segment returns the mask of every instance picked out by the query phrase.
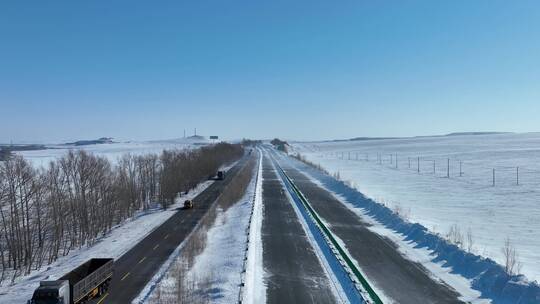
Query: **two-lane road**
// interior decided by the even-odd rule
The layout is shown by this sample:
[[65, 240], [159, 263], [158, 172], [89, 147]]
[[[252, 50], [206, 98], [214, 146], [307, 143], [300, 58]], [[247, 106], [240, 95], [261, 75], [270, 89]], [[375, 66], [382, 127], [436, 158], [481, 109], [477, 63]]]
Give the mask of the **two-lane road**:
[[115, 272], [108, 292], [93, 302], [101, 304], [107, 303], [128, 304], [138, 295], [173, 252], [194, 228], [225, 187], [229, 184], [239, 170], [246, 163], [247, 155], [228, 171], [224, 180], [216, 181], [194, 199], [195, 205], [193, 209], [179, 210], [165, 222], [153, 231], [115, 262]]

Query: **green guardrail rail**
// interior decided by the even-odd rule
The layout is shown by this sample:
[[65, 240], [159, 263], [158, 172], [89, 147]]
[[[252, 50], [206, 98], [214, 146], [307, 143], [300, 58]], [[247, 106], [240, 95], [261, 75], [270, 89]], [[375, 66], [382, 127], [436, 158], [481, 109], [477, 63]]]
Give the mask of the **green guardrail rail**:
[[307, 199], [281, 167], [274, 159], [275, 163], [279, 169], [283, 174], [308, 211], [314, 219], [323, 232], [331, 242], [347, 265], [361, 284], [363, 288], [367, 292], [373, 303], [379, 304], [383, 304], [383, 302], [370, 285], [367, 280], [359, 270], [345, 251], [340, 245], [334, 237], [330, 230], [326, 226], [320, 218], [315, 210], [311, 206]]

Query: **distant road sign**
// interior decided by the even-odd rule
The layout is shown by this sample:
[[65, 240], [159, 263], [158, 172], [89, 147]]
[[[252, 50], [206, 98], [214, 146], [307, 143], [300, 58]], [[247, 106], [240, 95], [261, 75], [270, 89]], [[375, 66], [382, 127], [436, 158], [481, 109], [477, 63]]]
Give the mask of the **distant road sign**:
[[213, 139], [218, 139], [218, 136], [211, 136], [208, 138]]

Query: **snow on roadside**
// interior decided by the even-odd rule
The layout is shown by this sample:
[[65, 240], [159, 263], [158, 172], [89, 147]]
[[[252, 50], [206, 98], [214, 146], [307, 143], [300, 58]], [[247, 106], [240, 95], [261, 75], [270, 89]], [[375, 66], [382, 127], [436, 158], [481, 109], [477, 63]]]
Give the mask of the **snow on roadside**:
[[29, 275], [17, 278], [16, 283], [0, 287], [0, 303], [24, 303], [31, 298], [34, 290], [39, 286], [39, 282], [43, 280], [50, 280], [58, 278], [85, 262], [91, 258], [104, 257], [117, 259], [164, 222], [177, 212], [176, 209], [180, 207], [185, 199], [192, 199], [209, 186], [214, 181], [206, 181], [200, 184], [187, 195], [180, 196], [172, 206], [167, 210], [162, 210], [158, 206], [145, 212], [140, 212], [133, 218], [127, 220], [116, 226], [105, 236], [100, 239], [90, 247], [84, 247], [80, 249], [72, 250], [67, 256], [61, 257], [50, 265], [43, 266], [41, 269], [32, 271]]
[[431, 273], [431, 275], [453, 287], [462, 295], [462, 299], [475, 303], [491, 303], [486, 298], [492, 299], [494, 303], [515, 303], [519, 298], [519, 303], [540, 303], [540, 288], [536, 282], [528, 282], [524, 276], [508, 277], [501, 266], [489, 259], [465, 252], [454, 245], [448, 243], [438, 235], [428, 232], [426, 228], [416, 223], [409, 223], [393, 213], [390, 209], [364, 196], [355, 189], [294, 159], [287, 158], [291, 165], [299, 169], [309, 178], [321, 187], [327, 190], [363, 219], [372, 224], [371, 230], [392, 240], [398, 247], [401, 253], [411, 260], [422, 263]]
[[266, 303], [266, 286], [264, 283], [265, 274], [262, 261], [263, 257], [262, 237], [261, 233], [262, 229], [263, 207], [262, 206], [262, 185], [263, 181], [262, 166], [262, 162], [263, 156], [262, 151], [258, 148], [259, 156], [257, 179], [255, 189], [255, 196], [250, 228], [247, 262], [245, 280], [245, 286], [243, 298], [243, 303]]
[[[189, 288], [193, 287], [201, 297], [210, 296], [212, 303], [234, 303], [238, 301], [240, 289], [241, 275], [244, 265], [244, 254], [246, 246], [246, 232], [248, 228], [250, 216], [253, 204], [252, 199], [256, 189], [256, 182], [253, 177], [244, 195], [238, 202], [225, 211], [218, 207], [216, 219], [206, 233], [206, 244], [202, 252], [196, 256], [193, 265], [181, 279]], [[175, 302], [177, 293], [178, 277], [174, 272], [184, 261], [180, 260], [182, 250], [187, 242], [182, 242], [154, 276], [149, 283], [132, 303], [152, 303], [154, 298]], [[192, 230], [197, 231], [199, 225]], [[190, 239], [189, 235], [186, 240]]]
[[429, 271], [432, 278], [444, 282], [454, 288], [461, 295], [460, 300], [468, 303], [481, 304], [491, 303], [491, 300], [481, 298], [481, 292], [471, 289], [471, 282], [467, 279], [457, 274], [450, 272], [453, 270], [449, 267], [443, 267], [444, 261], [433, 262], [432, 252], [425, 248], [414, 248], [417, 244], [412, 241], [408, 241], [401, 235], [385, 227], [376, 221], [360, 209], [347, 202], [342, 198], [341, 200], [349, 209], [353, 211], [372, 226], [368, 228], [372, 231], [389, 239], [398, 246], [399, 252], [411, 260], [421, 264]]
[[[291, 149], [301, 153], [303, 157], [333, 174], [339, 173], [340, 179], [350, 183], [365, 196], [405, 212], [408, 219], [425, 227], [432, 232], [447, 233], [456, 226], [463, 232], [472, 231], [474, 238], [475, 252], [503, 265], [505, 259], [501, 249], [508, 237], [518, 253], [522, 267], [521, 272], [531, 280], [540, 280], [540, 210], [540, 133], [531, 134], [512, 134], [410, 138], [366, 141], [295, 143]], [[495, 186], [493, 186], [493, 169], [495, 169]]]

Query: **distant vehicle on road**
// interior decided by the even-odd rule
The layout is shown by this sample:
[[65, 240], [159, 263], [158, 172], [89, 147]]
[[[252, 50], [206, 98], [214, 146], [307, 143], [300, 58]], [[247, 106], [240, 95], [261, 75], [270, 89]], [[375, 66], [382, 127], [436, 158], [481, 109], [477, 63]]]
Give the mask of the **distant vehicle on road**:
[[189, 209], [193, 208], [193, 201], [191, 200], [186, 200], [184, 203], [184, 209]]
[[223, 180], [224, 178], [225, 172], [223, 171], [217, 171], [216, 173], [217, 174], [211, 175], [207, 178], [210, 180]]
[[75, 269], [61, 277], [60, 279], [52, 281], [41, 281], [39, 286], [34, 292], [32, 299], [28, 301], [28, 304], [80, 304], [99, 296], [103, 294], [108, 290], [114, 269], [114, 260], [111, 258], [94, 258], [89, 260]]

